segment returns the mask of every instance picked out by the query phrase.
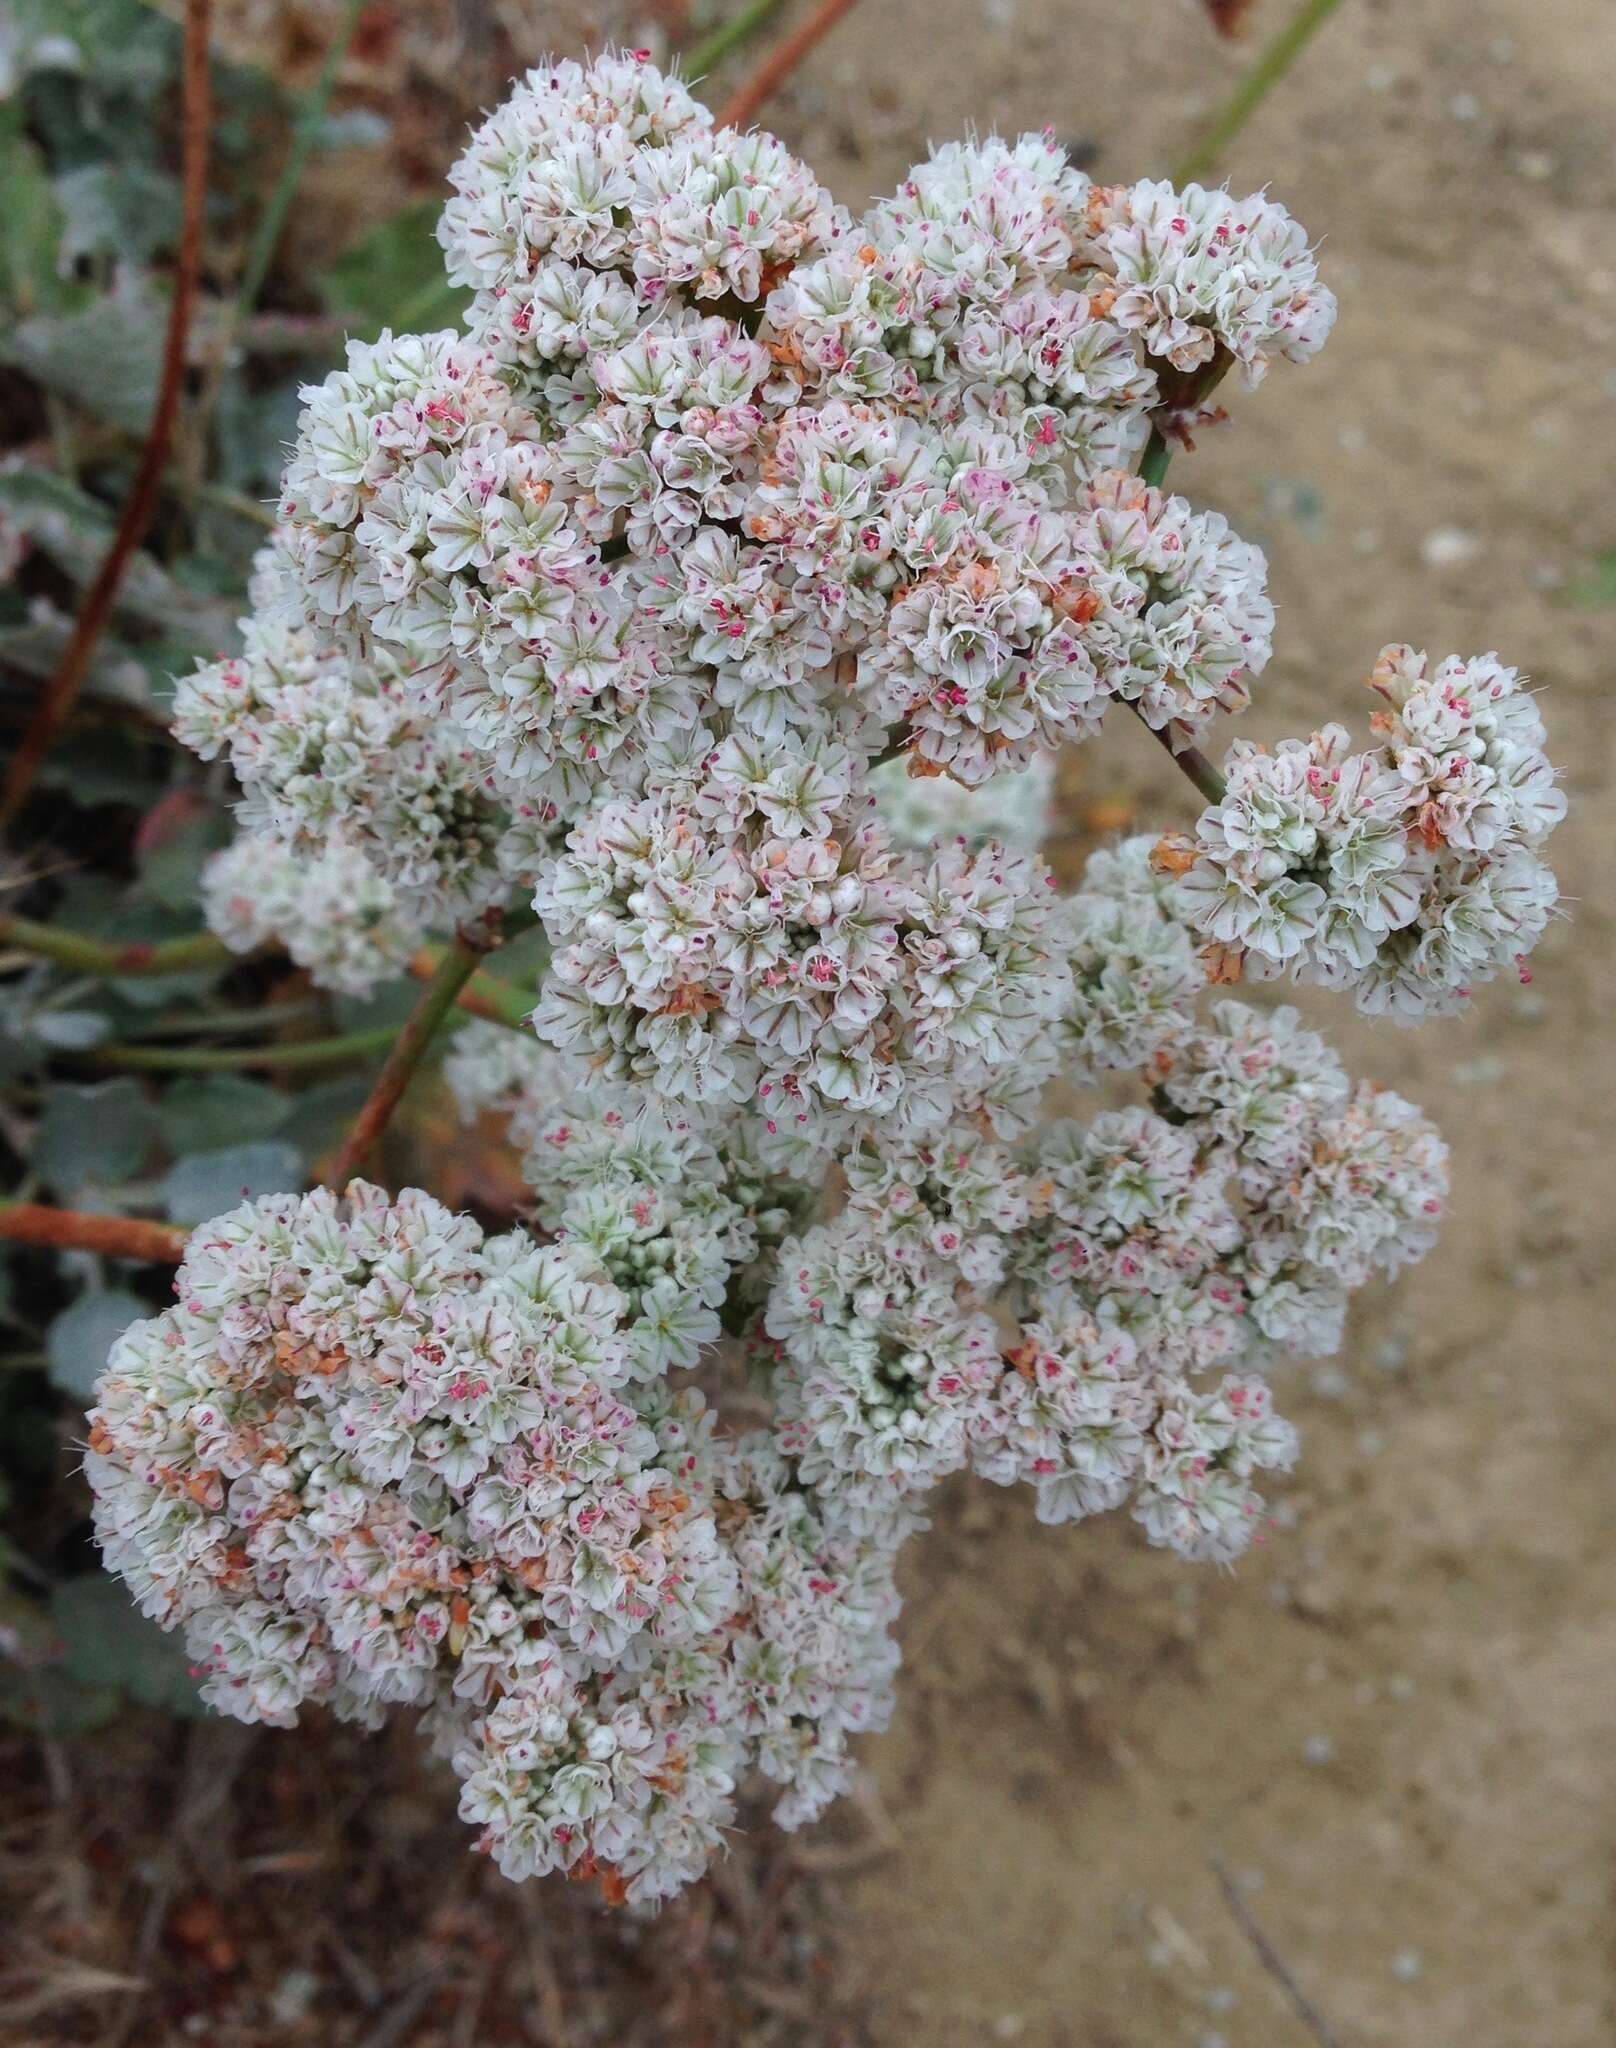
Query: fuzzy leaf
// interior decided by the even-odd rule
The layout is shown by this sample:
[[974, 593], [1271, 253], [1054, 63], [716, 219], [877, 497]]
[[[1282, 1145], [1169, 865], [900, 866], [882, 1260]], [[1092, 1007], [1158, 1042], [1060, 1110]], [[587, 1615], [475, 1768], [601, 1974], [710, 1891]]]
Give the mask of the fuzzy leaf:
[[47, 1337], [48, 1375], [53, 1385], [85, 1407], [90, 1402], [96, 1382], [118, 1337], [134, 1322], [151, 1314], [148, 1304], [123, 1289], [87, 1291], [52, 1321]]
[[283, 1141], [272, 1140], [197, 1153], [176, 1162], [163, 1181], [162, 1198], [171, 1220], [188, 1223], [202, 1223], [235, 1208], [242, 1202], [299, 1188], [303, 1177], [302, 1159], [295, 1147]]
[[53, 1592], [50, 1611], [66, 1647], [66, 1673], [83, 1686], [114, 1689], [142, 1704], [190, 1718], [206, 1712], [190, 1674], [183, 1639], [166, 1633], [140, 1613], [121, 1584], [102, 1572], [93, 1572], [66, 1581]]
[[250, 1146], [275, 1134], [286, 1120], [291, 1098], [265, 1083], [229, 1073], [179, 1079], [166, 1093], [158, 1109], [163, 1137], [174, 1154], [181, 1156], [212, 1152], [233, 1144]]
[[156, 1116], [135, 1079], [125, 1076], [90, 1085], [60, 1083], [50, 1088], [30, 1163], [56, 1191], [67, 1195], [93, 1183], [114, 1188], [135, 1176], [143, 1166], [156, 1137]]
[[0, 334], [0, 359], [27, 373], [41, 385], [127, 432], [138, 435], [147, 427], [155, 400], [166, 310], [144, 274], [122, 275], [114, 290], [75, 310], [40, 314], [17, 323], [8, 334]]

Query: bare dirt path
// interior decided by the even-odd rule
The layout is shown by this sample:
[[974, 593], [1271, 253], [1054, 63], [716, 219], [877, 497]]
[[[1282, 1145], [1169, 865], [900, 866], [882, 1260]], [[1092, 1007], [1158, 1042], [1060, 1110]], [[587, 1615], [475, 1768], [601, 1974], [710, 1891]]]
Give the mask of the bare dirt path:
[[[1221, 1856], [1255, 1916], [1342, 2042], [1473, 2048], [1600, 2048], [1616, 2037], [1608, 1924], [1616, 1728], [1616, 1570], [1612, 1570], [1611, 1139], [1611, 706], [1616, 609], [1586, 601], [1594, 560], [1616, 546], [1616, 233], [1609, 111], [1616, 19], [1599, 0], [1350, 1], [1234, 149], [1231, 177], [1270, 185], [1323, 242], [1343, 319], [1317, 366], [1274, 376], [1176, 477], [1270, 549], [1280, 649], [1244, 730], [1266, 737], [1366, 715], [1359, 682], [1383, 640], [1408, 638], [1439, 653], [1499, 649], [1539, 683], [1574, 809], [1555, 856], [1575, 916], [1541, 947], [1533, 989], [1494, 985], [1469, 1019], [1412, 1033], [1329, 1018], [1348, 1058], [1436, 1113], [1454, 1146], [1456, 1196], [1444, 1245], [1409, 1281], [1363, 1305], [1342, 1358], [1287, 1390], [1305, 1445], [1280, 1530], [1233, 1575], [1194, 1574], [1117, 1526], [1041, 1531], [1020, 1499], [961, 1491], [915, 1556], [897, 1729], [867, 1752], [898, 1846], [841, 1881], [846, 1939], [880, 2044], [1022, 2041], [1029, 2048], [1302, 2048], [1313, 2037], [1234, 1919], [1211, 1864]], [[1046, 0], [865, 0], [772, 116], [851, 203], [888, 188], [931, 136], [1044, 125], [1093, 147], [1102, 178], [1159, 172], [1179, 151], [1240, 55], [1211, 75], [1195, 9]], [[1189, 805], [1147, 743], [1120, 736], [1083, 768], [1079, 801], [1126, 796], [1144, 824], [1183, 822]]]

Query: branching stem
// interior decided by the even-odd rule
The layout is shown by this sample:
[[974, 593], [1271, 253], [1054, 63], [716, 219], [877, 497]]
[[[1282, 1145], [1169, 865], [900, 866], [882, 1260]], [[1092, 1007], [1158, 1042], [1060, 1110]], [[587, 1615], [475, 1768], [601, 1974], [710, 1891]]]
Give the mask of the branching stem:
[[100, 1070], [163, 1073], [207, 1073], [259, 1069], [289, 1071], [367, 1059], [392, 1047], [399, 1035], [396, 1027], [382, 1027], [319, 1038], [228, 1048], [208, 1048], [156, 1045], [104, 1046], [73, 1056], [79, 1062]]
[[139, 1219], [66, 1210], [29, 1202], [0, 1202], [0, 1239], [48, 1248], [85, 1250], [111, 1256], [152, 1263], [177, 1264], [182, 1259], [190, 1233], [182, 1228]]
[[1287, 73], [1317, 31], [1339, 5], [1339, 0], [1305, 0], [1291, 20], [1267, 43], [1200, 138], [1180, 160], [1171, 173], [1172, 182], [1179, 187], [1210, 175], [1260, 104]]
[[462, 935], [452, 947], [446, 948], [431, 979], [394, 1044], [370, 1094], [339, 1149], [326, 1179], [339, 1192], [362, 1166], [379, 1139], [444, 1020], [475, 973], [486, 946]]
[[719, 125], [744, 129], [829, 30], [856, 4], [856, 0], [821, 0], [801, 26], [765, 56], [751, 76], [724, 105], [717, 115]]
[[59, 664], [48, 679], [0, 789], [0, 830], [12, 824], [30, 795], [40, 765], [58, 737], [73, 709], [129, 562], [148, 530], [167, 465], [186, 363], [186, 344], [201, 270], [211, 108], [208, 46], [211, 0], [186, 0], [182, 65], [182, 220], [157, 395], [137, 470], [110, 545], [81, 608]]

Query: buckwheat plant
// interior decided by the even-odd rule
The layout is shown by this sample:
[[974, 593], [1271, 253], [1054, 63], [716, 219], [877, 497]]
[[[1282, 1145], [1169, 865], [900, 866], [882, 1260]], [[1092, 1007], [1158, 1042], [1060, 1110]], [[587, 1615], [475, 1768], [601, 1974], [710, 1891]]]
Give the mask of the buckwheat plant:
[[[699, 1875], [758, 1780], [792, 1828], [849, 1785], [849, 1739], [891, 1712], [895, 1558], [953, 1472], [1026, 1487], [1047, 1524], [1126, 1506], [1153, 1544], [1227, 1564], [1263, 1525], [1262, 1475], [1290, 1466], [1297, 1442], [1268, 1390], [1272, 1367], [1338, 1347], [1349, 1293], [1429, 1249], [1447, 1192], [1446, 1148], [1414, 1106], [1347, 1073], [1295, 1010], [1203, 998], [1209, 984], [1282, 977], [1346, 988], [1365, 1011], [1444, 1016], [1532, 948], [1556, 902], [1540, 846], [1563, 809], [1532, 698], [1499, 659], [1381, 653], [1367, 749], [1334, 724], [1271, 750], [1236, 741], [1222, 781], [1193, 743], [1248, 700], [1271, 654], [1264, 557], [1223, 519], [1159, 488], [1169, 445], [1214, 420], [1213, 386], [1316, 353], [1336, 310], [1300, 228], [1267, 197], [1092, 184], [1046, 135], [944, 146], [857, 221], [772, 137], [720, 129], [680, 82], [632, 55], [535, 69], [471, 139], [438, 230], [451, 280], [474, 294], [463, 328], [349, 345], [346, 366], [309, 390], [239, 653], [181, 685], [177, 731], [240, 778], [242, 838], [209, 875], [211, 922], [232, 946], [276, 937], [326, 986], [368, 989], [429, 935], [530, 897], [552, 952], [528, 1035], [479, 1020], [459, 1032], [448, 1073], [465, 1112], [503, 1116], [532, 1195], [527, 1227], [492, 1238], [424, 1193], [366, 1186], [253, 1202], [195, 1232], [170, 1311], [123, 1336], [100, 1384], [87, 1454], [102, 1545], [150, 1615], [183, 1631], [218, 1709], [279, 1726], [312, 1701], [368, 1723], [409, 1708], [462, 1779], [462, 1810], [505, 1873], [599, 1875], [609, 1896], [655, 1902]], [[1212, 797], [1192, 837], [1106, 847], [1065, 897], [1038, 856], [1055, 749], [1137, 714]]]

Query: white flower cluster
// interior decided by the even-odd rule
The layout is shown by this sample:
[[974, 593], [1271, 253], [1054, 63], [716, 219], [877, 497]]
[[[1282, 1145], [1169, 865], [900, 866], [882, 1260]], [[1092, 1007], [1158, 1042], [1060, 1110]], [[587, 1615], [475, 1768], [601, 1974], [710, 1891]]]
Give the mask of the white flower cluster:
[[531, 874], [551, 848], [555, 809], [541, 800], [526, 804], [494, 790], [486, 765], [449, 721], [427, 715], [409, 687], [410, 665], [402, 654], [359, 655], [277, 615], [289, 570], [279, 547], [261, 550], [249, 590], [257, 609], [241, 621], [243, 650], [178, 680], [173, 709], [174, 735], [205, 760], [227, 758], [242, 789], [236, 842], [212, 863], [203, 885], [211, 926], [230, 946], [244, 950], [276, 938], [321, 986], [362, 995], [393, 972], [427, 933], [455, 926], [503, 903], [515, 879]]
[[1513, 965], [1519, 972], [1554, 911], [1558, 887], [1537, 852], [1566, 807], [1545, 754], [1543, 721], [1517, 673], [1489, 655], [1437, 664], [1404, 645], [1383, 649], [1370, 683], [1391, 708], [1375, 717], [1379, 747], [1351, 755], [1346, 730], [1330, 724], [1306, 742], [1285, 741], [1272, 753], [1239, 741], [1228, 756], [1228, 794], [1203, 814], [1181, 894], [1191, 921], [1214, 942], [1242, 951], [1248, 972], [1351, 988], [1361, 1009], [1410, 1021], [1462, 1009], [1474, 985]]
[[248, 833], [208, 860], [201, 875], [202, 904], [208, 927], [232, 950], [246, 954], [275, 941], [324, 989], [361, 997], [371, 994], [379, 982], [397, 977], [420, 942], [421, 928], [401, 913], [395, 891], [352, 843], [335, 842], [313, 855], [298, 855], [274, 839]]
[[894, 1118], [909, 1128], [935, 1125], [1025, 1055], [1064, 1002], [1069, 982], [1052, 949], [1050, 879], [1036, 861], [992, 845], [974, 854], [958, 843], [926, 866], [896, 853], [875, 821], [859, 825], [832, 810], [830, 794], [776, 808], [758, 784], [743, 784], [734, 801], [758, 815], [726, 830], [667, 800], [604, 804], [571, 832], [567, 851], [541, 879], [536, 902], [557, 949], [534, 1023], [540, 1035], [605, 1080], [669, 1102], [756, 1104], [772, 1130], [787, 1130], [823, 1149], [845, 1137], [858, 1120]]
[[[492, 1239], [421, 1194], [271, 1199], [197, 1232], [170, 1312], [125, 1334], [101, 1385], [88, 1462], [106, 1554], [157, 1618], [184, 1629], [223, 1709], [283, 1722], [307, 1699], [365, 1718], [410, 1705], [463, 1780], [463, 1810], [505, 1872], [598, 1874], [610, 1895], [655, 1900], [700, 1874], [752, 1778], [777, 1785], [782, 1823], [806, 1821], [850, 1781], [849, 1738], [890, 1711], [894, 1556], [949, 1473], [1025, 1485], [1050, 1524], [1126, 1505], [1153, 1541], [1194, 1559], [1232, 1560], [1263, 1523], [1259, 1478], [1294, 1456], [1268, 1369], [1339, 1345], [1349, 1293], [1428, 1250], [1446, 1193], [1446, 1151], [1417, 1109], [1349, 1078], [1293, 1011], [1198, 1001], [1240, 969], [1351, 985], [1366, 1009], [1436, 1011], [1536, 940], [1555, 898], [1536, 851], [1561, 810], [1532, 702], [1499, 664], [1382, 657], [1377, 751], [1348, 758], [1339, 728], [1270, 753], [1242, 747], [1194, 845], [1136, 838], [1097, 853], [1067, 897], [1039, 859], [1059, 745], [1091, 734], [1118, 699], [1176, 749], [1246, 701], [1273, 638], [1262, 556], [1224, 522], [1130, 473], [1150, 434], [1182, 436], [1225, 371], [1314, 353], [1335, 311], [1299, 229], [1270, 201], [1155, 184], [1097, 191], [1045, 136], [943, 147], [856, 223], [772, 137], [733, 133], [638, 57], [538, 68], [472, 137], [439, 232], [453, 280], [474, 292], [465, 329], [362, 343], [306, 400], [242, 652], [181, 686], [181, 736], [239, 776], [245, 836], [208, 870], [209, 921], [238, 947], [276, 935], [319, 981], [359, 991], [398, 967], [425, 934], [530, 892], [552, 950], [532, 1035], [469, 1024], [446, 1067], [463, 1112], [502, 1116], [532, 1198], [524, 1230]], [[728, 1436], [688, 1376], [726, 1400], [743, 1365], [766, 1424]], [[1077, 1119], [1070, 1090], [1100, 1083], [1108, 1104]]]
[[1144, 1068], [1187, 1021], [1207, 978], [1169, 882], [1151, 865], [1152, 840], [1142, 835], [1092, 854], [1079, 889], [1057, 906], [1059, 943], [1072, 977], [1072, 992], [1055, 1036], [1064, 1077], [1073, 1083], [1092, 1083], [1103, 1071]]
[[[1192, 1558], [1237, 1556], [1261, 1521], [1252, 1473], [1291, 1462], [1294, 1434], [1275, 1418], [1261, 1371], [1275, 1355], [1329, 1352], [1339, 1344], [1347, 1292], [1428, 1250], [1446, 1193], [1446, 1149], [1417, 1111], [1393, 1095], [1351, 1087], [1329, 1050], [1286, 1009], [1267, 1016], [1224, 1002], [1206, 1030], [1184, 1017], [1152, 1062], [1163, 1113], [1139, 1106], [1049, 1128], [1019, 1162], [971, 1130], [889, 1151], [869, 1139], [847, 1158], [847, 1207], [784, 1248], [765, 1326], [777, 1349], [781, 1441], [811, 1483], [840, 1497], [865, 1529], [915, 1527], [923, 1494], [940, 1478], [967, 1465], [996, 1483], [1030, 1482], [1043, 1520], [1059, 1522], [1132, 1500], [1148, 1535]], [[1021, 1338], [1007, 1347], [1000, 1323], [1009, 1311]], [[1213, 1386], [1198, 1384], [1213, 1368], [1235, 1367]]]
[[[1135, 700], [1155, 722], [1197, 725], [1218, 705], [1237, 705], [1269, 653], [1263, 558], [1223, 525], [1126, 477], [1158, 398], [1151, 348], [1114, 317], [1140, 259], [1125, 252], [1129, 194], [1098, 196], [1047, 138], [950, 146], [913, 170], [900, 193], [855, 223], [772, 137], [717, 129], [683, 88], [632, 57], [537, 69], [471, 140], [440, 230], [452, 279], [476, 290], [467, 329], [351, 346], [347, 367], [311, 389], [281, 498], [293, 614], [342, 646], [401, 650], [423, 716], [450, 709], [491, 775], [523, 797], [579, 811], [604, 792], [628, 797], [656, 783], [657, 753], [700, 722], [772, 745], [840, 740], [868, 760], [894, 725], [915, 757], [971, 785], [1095, 727], [1112, 697]], [[1259, 200], [1222, 285], [1193, 293], [1195, 335], [1248, 361], [1289, 334], [1307, 252], [1293, 223]]]
[[1274, 355], [1305, 363], [1320, 350], [1335, 322], [1337, 301], [1320, 279], [1303, 231], [1286, 212], [1259, 193], [1237, 200], [1225, 190], [1148, 181], [1096, 193], [1092, 210], [1099, 261], [1117, 281], [1109, 318], [1128, 331], [1140, 333], [1150, 354], [1184, 372], [1211, 364], [1219, 350], [1239, 364], [1246, 383], [1256, 385]]
[[510, 1875], [598, 1864], [633, 1898], [656, 1899], [700, 1873], [733, 1815], [735, 1784], [752, 1766], [783, 1787], [780, 1818], [806, 1820], [847, 1780], [846, 1736], [885, 1718], [893, 1668], [891, 1550], [844, 1529], [763, 1438], [718, 1444], [698, 1393], [636, 1389], [622, 1298], [565, 1244], [544, 1249], [522, 1233], [491, 1239], [417, 1190], [395, 1199], [357, 1183], [342, 1203], [325, 1192], [248, 1204], [198, 1231], [177, 1280], [177, 1306], [124, 1332], [97, 1389], [86, 1457], [102, 1548], [149, 1615], [184, 1632], [212, 1703], [241, 1719], [285, 1725], [311, 1700], [371, 1723], [389, 1706], [421, 1706], [465, 1781], [461, 1807]]

